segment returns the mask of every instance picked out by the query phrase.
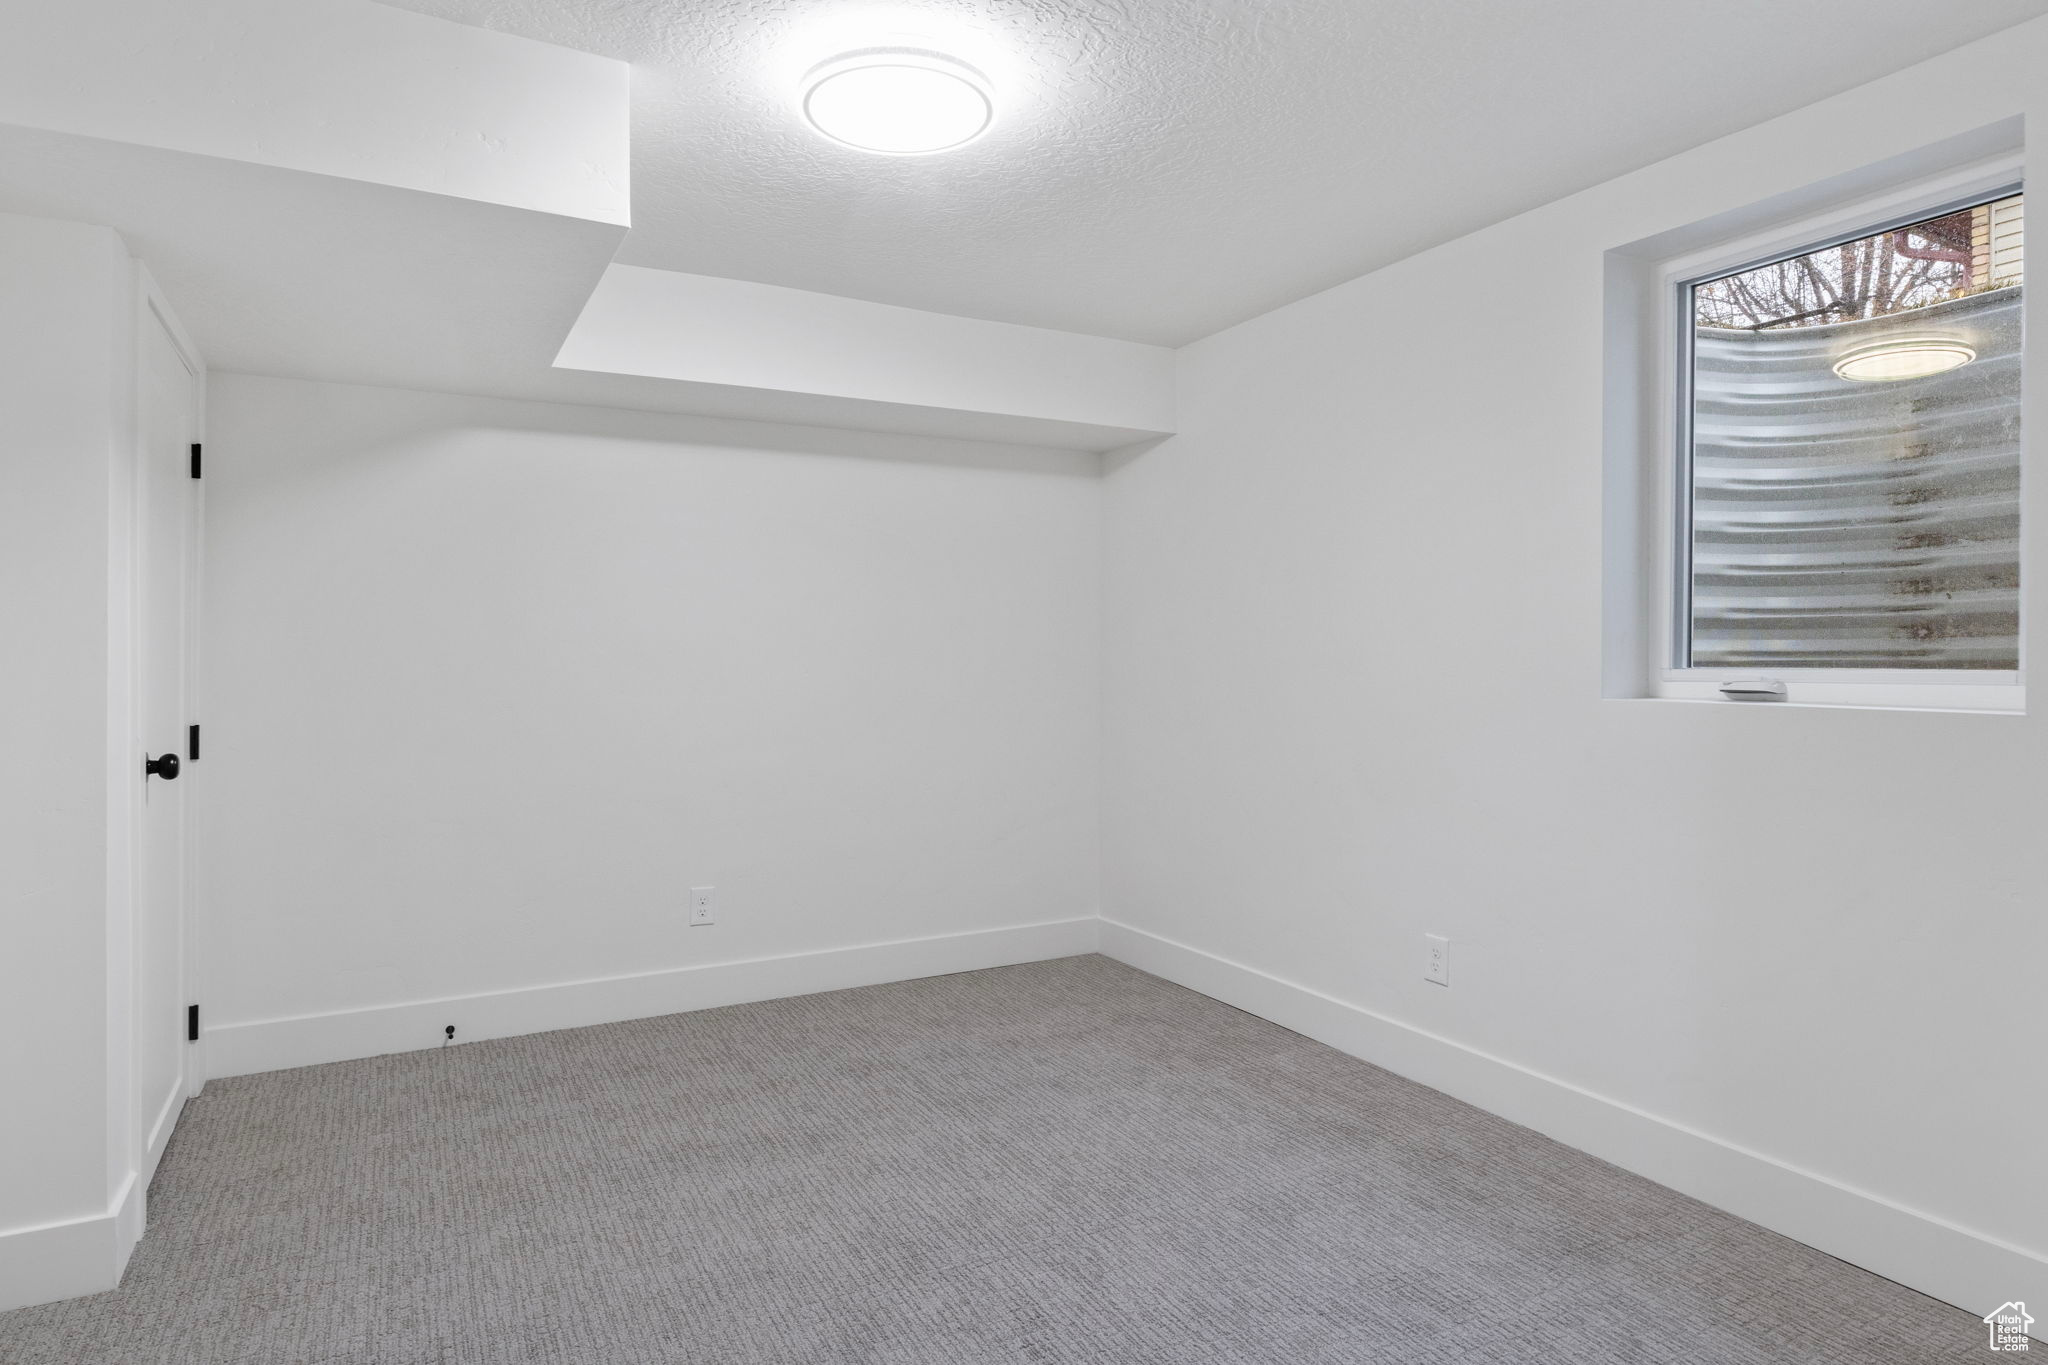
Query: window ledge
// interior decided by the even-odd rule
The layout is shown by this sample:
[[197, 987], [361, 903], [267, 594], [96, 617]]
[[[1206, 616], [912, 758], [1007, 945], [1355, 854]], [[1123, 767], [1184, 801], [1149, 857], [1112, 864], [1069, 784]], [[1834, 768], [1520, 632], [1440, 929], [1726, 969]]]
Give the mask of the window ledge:
[[1686, 680], [1654, 682], [1650, 695], [1616, 700], [1664, 701], [1749, 709], [1852, 709], [1994, 715], [2025, 715], [2026, 695], [2023, 684], [1818, 683], [1788, 682], [1788, 696], [1782, 700], [1734, 700], [1719, 694], [1719, 681]]

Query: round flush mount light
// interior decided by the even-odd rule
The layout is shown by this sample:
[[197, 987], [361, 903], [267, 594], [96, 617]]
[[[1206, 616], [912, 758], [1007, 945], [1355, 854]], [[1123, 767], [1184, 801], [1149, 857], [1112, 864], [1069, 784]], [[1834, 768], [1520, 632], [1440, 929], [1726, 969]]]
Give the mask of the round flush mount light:
[[1856, 381], [1889, 381], [1924, 377], [1956, 369], [1976, 359], [1976, 350], [1965, 343], [1951, 338], [1927, 337], [1905, 337], [1891, 339], [1855, 348], [1842, 355], [1833, 365], [1834, 373], [1842, 379]]
[[839, 56], [811, 68], [802, 81], [802, 109], [806, 118], [822, 135], [848, 146], [882, 154], [911, 155], [950, 150], [977, 139], [994, 122], [994, 103], [988, 82], [975, 67], [938, 53], [911, 49], [872, 49]]

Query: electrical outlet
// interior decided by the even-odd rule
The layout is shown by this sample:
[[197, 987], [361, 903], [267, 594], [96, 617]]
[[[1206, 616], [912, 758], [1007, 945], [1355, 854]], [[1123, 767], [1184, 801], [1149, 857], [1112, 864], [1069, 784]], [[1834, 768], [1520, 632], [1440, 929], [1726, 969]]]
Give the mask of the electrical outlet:
[[688, 923], [692, 926], [716, 924], [715, 887], [691, 887], [689, 894], [689, 914]]
[[1426, 934], [1425, 980], [1447, 987], [1450, 985], [1448, 959], [1449, 940], [1444, 935]]

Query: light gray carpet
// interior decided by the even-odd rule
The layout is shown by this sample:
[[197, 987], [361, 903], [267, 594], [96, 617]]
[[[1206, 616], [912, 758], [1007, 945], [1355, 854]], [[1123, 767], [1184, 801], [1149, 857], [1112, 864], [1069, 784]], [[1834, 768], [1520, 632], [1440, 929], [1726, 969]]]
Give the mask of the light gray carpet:
[[0, 1315], [0, 1361], [141, 1365], [486, 1362], [952, 1365], [1066, 1363], [1336, 1365], [1868, 1362], [1872, 1365], [1982, 1360], [1981, 1327], [1969, 1316], [1248, 1015], [1094, 956], [218, 1081], [189, 1107], [151, 1192], [152, 1225], [117, 1292]]

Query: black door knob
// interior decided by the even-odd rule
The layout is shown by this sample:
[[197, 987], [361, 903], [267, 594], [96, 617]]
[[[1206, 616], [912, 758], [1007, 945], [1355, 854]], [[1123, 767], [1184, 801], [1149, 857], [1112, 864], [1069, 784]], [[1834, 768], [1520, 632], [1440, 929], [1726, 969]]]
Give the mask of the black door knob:
[[168, 780], [177, 779], [180, 769], [180, 761], [176, 753], [167, 753], [158, 758], [146, 760], [145, 767], [146, 776], [155, 776]]

